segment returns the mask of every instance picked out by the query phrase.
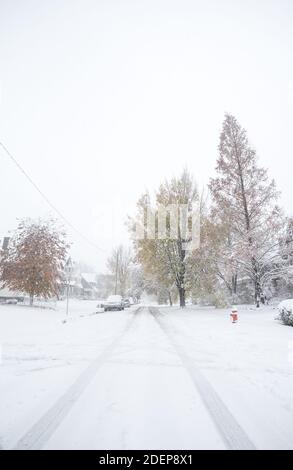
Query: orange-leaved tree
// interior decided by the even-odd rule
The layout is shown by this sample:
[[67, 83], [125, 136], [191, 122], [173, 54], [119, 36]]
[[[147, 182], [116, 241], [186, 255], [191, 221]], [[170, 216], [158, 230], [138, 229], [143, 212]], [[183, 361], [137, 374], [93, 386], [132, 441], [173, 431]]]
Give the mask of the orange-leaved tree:
[[0, 280], [3, 286], [15, 290], [29, 294], [31, 306], [35, 296], [40, 296], [48, 298], [58, 294], [58, 280], [62, 278], [62, 273], [68, 247], [65, 237], [64, 231], [58, 229], [54, 220], [41, 221], [43, 220], [34, 221], [29, 219], [24, 219], [19, 224], [10, 242], [8, 247], [2, 254], [0, 264]]

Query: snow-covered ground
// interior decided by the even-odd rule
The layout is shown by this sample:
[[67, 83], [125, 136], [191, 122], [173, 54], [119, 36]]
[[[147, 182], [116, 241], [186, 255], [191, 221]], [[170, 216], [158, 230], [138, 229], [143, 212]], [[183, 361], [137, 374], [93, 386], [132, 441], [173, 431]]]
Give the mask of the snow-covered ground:
[[0, 444], [3, 449], [136, 449], [210, 449], [241, 448], [282, 449], [293, 448], [293, 328], [284, 326], [274, 320], [278, 312], [267, 306], [258, 311], [244, 307], [239, 310], [239, 321], [236, 325], [230, 322], [228, 310], [203, 309], [187, 307], [184, 312], [178, 308], [133, 307], [121, 312], [95, 313], [95, 301], [71, 301], [69, 319], [65, 322], [65, 302], [60, 302], [55, 310], [6, 305], [0, 305], [0, 339], [2, 347], [2, 363], [0, 367]]

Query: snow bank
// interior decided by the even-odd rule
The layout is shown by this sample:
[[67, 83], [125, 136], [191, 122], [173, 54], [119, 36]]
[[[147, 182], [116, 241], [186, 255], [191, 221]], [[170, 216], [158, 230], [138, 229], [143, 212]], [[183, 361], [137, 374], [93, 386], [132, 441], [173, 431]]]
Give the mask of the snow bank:
[[279, 314], [279, 318], [283, 323], [284, 324], [289, 326], [293, 326], [293, 299], [287, 299], [289, 300], [282, 301], [278, 306]]

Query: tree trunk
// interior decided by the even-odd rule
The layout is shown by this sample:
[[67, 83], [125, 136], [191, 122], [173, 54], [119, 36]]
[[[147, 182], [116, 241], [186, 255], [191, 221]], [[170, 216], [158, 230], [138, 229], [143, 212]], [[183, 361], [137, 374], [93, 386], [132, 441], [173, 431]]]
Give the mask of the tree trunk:
[[232, 276], [232, 290], [233, 292], [231, 293], [236, 294], [237, 294], [237, 274], [236, 274]]
[[260, 307], [260, 303], [262, 291], [260, 281], [260, 275], [257, 262], [256, 261], [254, 257], [252, 257], [252, 262], [254, 274], [254, 278], [255, 294], [255, 299], [256, 307], [258, 308]]
[[257, 293], [255, 293], [255, 299], [256, 307], [259, 308], [260, 308], [260, 299]]
[[33, 304], [34, 299], [34, 295], [32, 294], [30, 294], [30, 306], [34, 305]]
[[[242, 198], [243, 200], [243, 206], [246, 223], [247, 234], [249, 234], [250, 230], [250, 219], [247, 202], [246, 195], [243, 178], [243, 171], [241, 167], [239, 157], [238, 160], [238, 167], [240, 178]], [[259, 308], [260, 304], [261, 288], [259, 280], [259, 273], [258, 266], [256, 260], [254, 256], [252, 256], [251, 260], [254, 273], [255, 285], [255, 299], [256, 307]], [[251, 236], [249, 236], [248, 240], [251, 248], [253, 247], [253, 241]]]
[[172, 300], [171, 293], [172, 292], [168, 291], [168, 294], [170, 306], [174, 305], [173, 304]]
[[178, 290], [179, 293], [180, 307], [184, 308], [186, 304], [185, 303], [185, 288], [183, 287], [179, 287]]
[[256, 307], [258, 308], [260, 307], [261, 293], [261, 289], [260, 284], [258, 279], [256, 279], [255, 284], [255, 297]]

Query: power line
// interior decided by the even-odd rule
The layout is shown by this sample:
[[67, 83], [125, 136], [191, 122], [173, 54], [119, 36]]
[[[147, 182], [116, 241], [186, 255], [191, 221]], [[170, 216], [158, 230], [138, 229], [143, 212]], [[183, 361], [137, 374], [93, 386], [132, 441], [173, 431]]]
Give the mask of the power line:
[[4, 144], [0, 140], [0, 145], [12, 161], [27, 179], [36, 190], [46, 202], [70, 228], [74, 231], [89, 244], [96, 249], [100, 251], [105, 251], [90, 240], [71, 223], [59, 210], [48, 198], [23, 168], [18, 162], [15, 157], [11, 154]]

